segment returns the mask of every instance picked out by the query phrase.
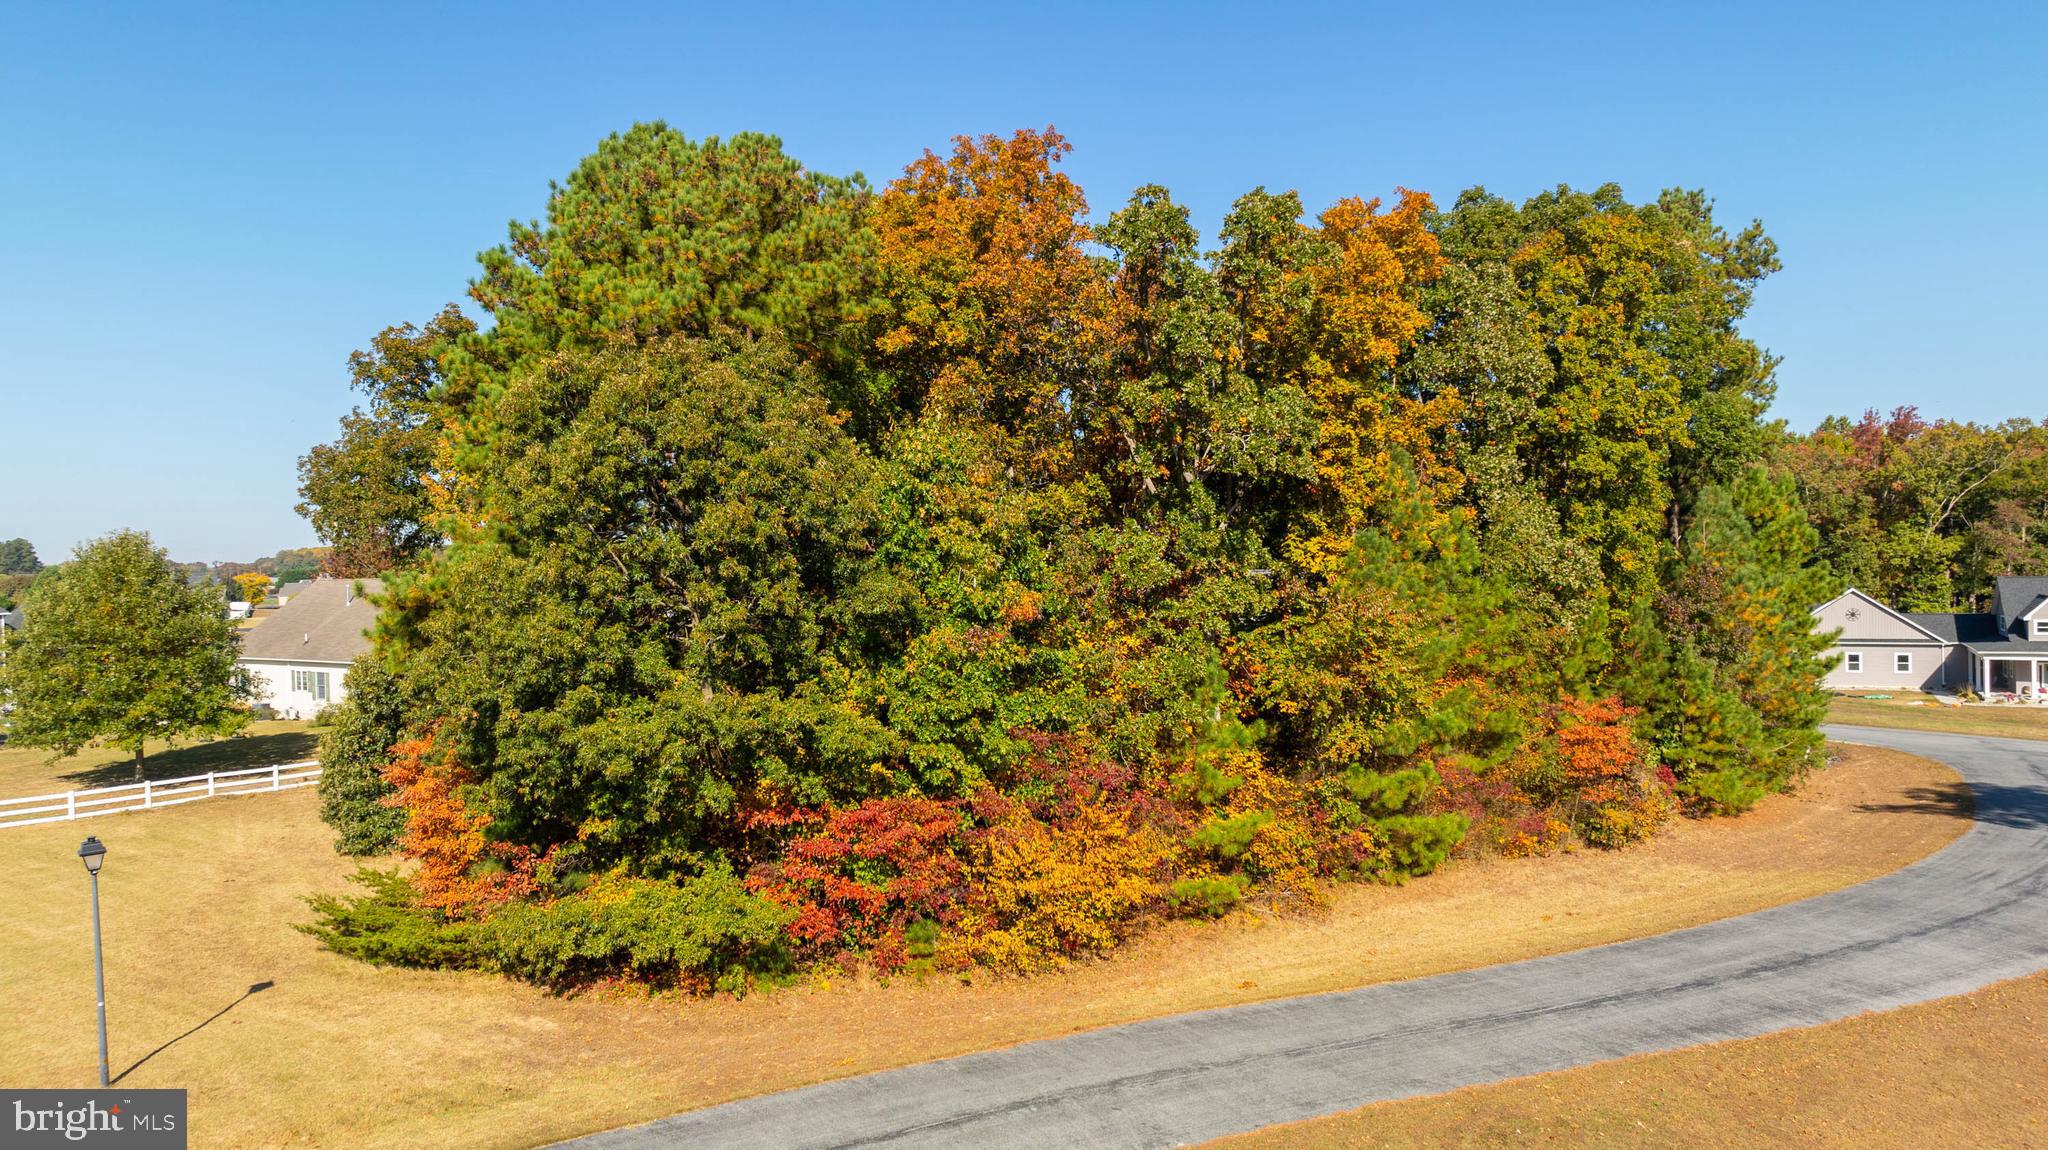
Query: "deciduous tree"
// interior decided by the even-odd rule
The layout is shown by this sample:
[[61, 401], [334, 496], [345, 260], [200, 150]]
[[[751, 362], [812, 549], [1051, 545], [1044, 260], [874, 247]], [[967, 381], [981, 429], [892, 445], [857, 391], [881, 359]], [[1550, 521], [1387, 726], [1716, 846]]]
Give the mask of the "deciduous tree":
[[146, 534], [123, 531], [80, 545], [73, 558], [35, 585], [26, 601], [27, 627], [11, 642], [0, 680], [16, 706], [10, 738], [24, 745], [48, 748], [60, 759], [98, 741], [130, 751], [140, 780], [148, 740], [174, 740], [193, 734], [227, 735], [247, 722], [248, 683], [236, 666], [238, 643], [219, 586], [190, 586]]

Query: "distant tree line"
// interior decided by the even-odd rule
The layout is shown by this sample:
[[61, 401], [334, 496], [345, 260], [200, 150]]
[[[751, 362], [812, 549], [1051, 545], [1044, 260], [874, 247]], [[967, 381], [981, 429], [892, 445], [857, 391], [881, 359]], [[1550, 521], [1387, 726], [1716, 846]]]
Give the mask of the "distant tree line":
[[1859, 420], [1831, 417], [1809, 434], [1787, 436], [1772, 453], [1772, 470], [1793, 480], [1811, 522], [1820, 529], [1820, 555], [1833, 570], [1836, 588], [1855, 586], [1900, 609], [1916, 611], [1987, 610], [1994, 578], [2006, 574], [2048, 574], [2048, 428], [2021, 418], [1990, 426], [1944, 420], [1927, 421], [1910, 405], [1884, 415], [1868, 410]]

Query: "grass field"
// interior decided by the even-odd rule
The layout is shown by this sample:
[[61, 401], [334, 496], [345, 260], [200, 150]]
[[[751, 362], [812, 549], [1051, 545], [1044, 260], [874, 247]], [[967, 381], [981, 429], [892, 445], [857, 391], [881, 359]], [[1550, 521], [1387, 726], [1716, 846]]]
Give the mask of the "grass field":
[[1209, 1143], [1212, 1150], [1364, 1150], [1368, 1148], [1579, 1147], [2011, 1147], [2048, 1145], [2048, 974], [2037, 974], [1965, 995], [1806, 1029], [1622, 1060], [1364, 1109]]
[[1888, 701], [1840, 696], [1831, 701], [1827, 721], [1835, 723], [2005, 737], [2048, 739], [2048, 707], [2013, 705], [1994, 706], [1990, 705], [1953, 706], [1928, 703], [1928, 697], [1914, 692], [1897, 692]]
[[0, 832], [0, 868], [10, 887], [8, 929], [0, 934], [0, 980], [16, 1003], [0, 1046], [0, 1081], [29, 1087], [90, 1084], [95, 1053], [86, 882], [72, 851], [87, 828], [111, 849], [103, 876], [113, 1068], [124, 1086], [190, 1088], [194, 1146], [522, 1147], [769, 1090], [1168, 1013], [1443, 972], [1657, 933], [1820, 893], [1888, 871], [1936, 850], [1967, 828], [1965, 788], [1946, 767], [1890, 752], [1855, 747], [1796, 794], [1772, 797], [1744, 819], [1684, 824], [1640, 849], [1455, 867], [1400, 888], [1346, 887], [1324, 914], [1170, 924], [1108, 959], [1040, 978], [812, 985], [736, 1000], [561, 999], [496, 977], [377, 969], [332, 956], [288, 925], [305, 920], [304, 893], [343, 890], [351, 864], [332, 855], [310, 791], [205, 802], [149, 813]]
[[[174, 749], [155, 742], [145, 748], [145, 774], [154, 780], [279, 764], [306, 759], [316, 754], [319, 736], [305, 721], [278, 721], [256, 722], [239, 735], [226, 739], [187, 743]], [[48, 751], [0, 743], [0, 799], [135, 782], [131, 753], [115, 749], [93, 748], [51, 764]]]

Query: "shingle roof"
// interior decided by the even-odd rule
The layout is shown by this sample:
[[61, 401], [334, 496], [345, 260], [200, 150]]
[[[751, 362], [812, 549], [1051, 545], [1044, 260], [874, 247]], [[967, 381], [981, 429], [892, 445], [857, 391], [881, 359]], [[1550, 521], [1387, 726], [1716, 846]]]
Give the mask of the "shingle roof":
[[0, 627], [18, 631], [24, 627], [25, 618], [21, 610], [17, 608], [10, 611], [0, 613]]
[[1949, 642], [1973, 643], [1998, 642], [2001, 638], [1998, 615], [1986, 613], [1905, 613], [1910, 620]]
[[378, 609], [362, 594], [354, 593], [358, 585], [367, 596], [381, 594], [382, 582], [373, 579], [349, 580], [321, 577], [277, 610], [263, 624], [241, 633], [243, 659], [346, 664], [369, 648], [368, 631], [375, 621]]
[[282, 584], [276, 588], [275, 594], [281, 599], [289, 599], [301, 594], [312, 585], [313, 580], [298, 580]]
[[2011, 632], [2016, 621], [2048, 597], [2048, 577], [1999, 576], [1995, 579], [1992, 610], [1999, 618], [2001, 631]]
[[2048, 640], [2040, 641], [2009, 639], [1999, 637], [1987, 642], [1971, 643], [1963, 644], [1975, 654], [1998, 656], [2010, 655], [2021, 656], [2048, 656]]

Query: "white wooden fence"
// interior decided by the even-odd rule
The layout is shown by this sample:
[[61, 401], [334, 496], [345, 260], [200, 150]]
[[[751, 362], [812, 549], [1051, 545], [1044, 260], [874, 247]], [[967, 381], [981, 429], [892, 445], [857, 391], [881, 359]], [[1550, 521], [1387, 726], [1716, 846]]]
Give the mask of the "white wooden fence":
[[318, 761], [310, 760], [272, 766], [9, 799], [0, 799], [0, 829], [158, 808], [216, 797], [265, 793], [313, 785], [322, 773]]

